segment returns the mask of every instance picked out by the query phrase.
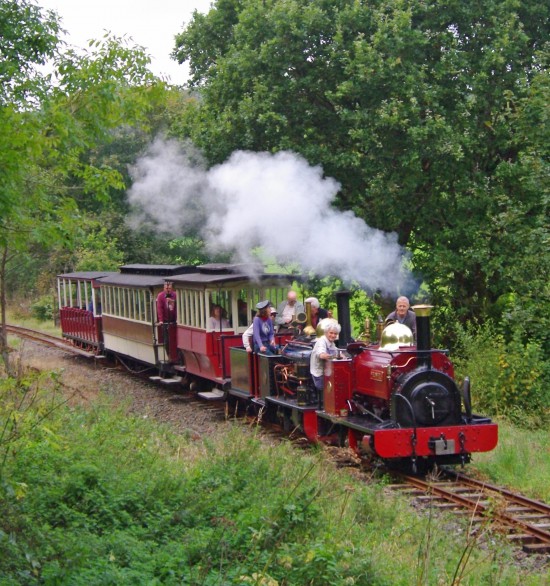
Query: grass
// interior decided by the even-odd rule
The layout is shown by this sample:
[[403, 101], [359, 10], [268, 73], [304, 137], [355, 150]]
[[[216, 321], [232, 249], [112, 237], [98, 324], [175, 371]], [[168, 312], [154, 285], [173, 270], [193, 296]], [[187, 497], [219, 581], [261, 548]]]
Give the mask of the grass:
[[468, 541], [466, 526], [451, 516], [437, 521], [430, 510], [418, 516], [405, 500], [386, 492], [383, 483], [367, 485], [327, 465], [322, 450], [299, 454], [289, 444], [268, 445], [250, 431], [228, 425], [228, 432], [200, 441], [171, 433], [170, 429], [145, 419], [128, 417], [104, 398], [88, 409], [65, 406], [54, 379], [26, 379], [19, 382], [0, 380], [3, 401], [0, 411], [0, 546], [0, 584], [150, 584], [302, 586], [385, 586], [419, 584], [491, 584], [539, 586], [545, 578], [540, 572], [519, 569], [512, 564], [513, 549], [489, 535]]
[[60, 326], [56, 325], [53, 320], [44, 321], [32, 317], [29, 310], [25, 308], [8, 307], [6, 313], [8, 325], [14, 325], [36, 330], [53, 336], [61, 337], [61, 331]]
[[473, 467], [480, 471], [495, 483], [513, 488], [520, 491], [527, 496], [550, 503], [550, 435], [547, 430], [541, 429], [532, 430], [519, 428], [505, 421], [499, 421], [499, 443], [494, 451], [481, 454], [475, 454], [473, 460]]

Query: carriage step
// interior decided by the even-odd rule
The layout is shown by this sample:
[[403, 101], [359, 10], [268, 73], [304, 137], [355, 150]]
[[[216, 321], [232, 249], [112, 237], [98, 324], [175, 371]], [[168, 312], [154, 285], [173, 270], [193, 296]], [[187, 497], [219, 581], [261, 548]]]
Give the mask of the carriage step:
[[222, 390], [218, 389], [214, 389], [211, 391], [200, 392], [199, 391], [198, 396], [206, 400], [212, 401], [217, 400], [222, 400], [225, 398], [225, 394]]
[[181, 382], [182, 381], [182, 377], [177, 376], [168, 378], [164, 378], [160, 376], [151, 376], [148, 378], [152, 381], [159, 382], [166, 385], [177, 384]]

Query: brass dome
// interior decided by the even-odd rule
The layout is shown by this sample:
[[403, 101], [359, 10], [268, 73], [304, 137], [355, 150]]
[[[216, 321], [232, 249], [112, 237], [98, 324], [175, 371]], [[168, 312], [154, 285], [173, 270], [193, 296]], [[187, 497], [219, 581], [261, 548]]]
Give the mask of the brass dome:
[[325, 333], [325, 328], [330, 324], [334, 324], [338, 325], [338, 321], [336, 319], [332, 318], [325, 318], [321, 320], [320, 320], [317, 326], [316, 331], [316, 337], [322, 337]]
[[380, 346], [379, 350], [390, 351], [398, 350], [402, 346], [411, 346], [414, 344], [412, 330], [405, 325], [398, 322], [394, 322], [384, 328], [381, 337]]

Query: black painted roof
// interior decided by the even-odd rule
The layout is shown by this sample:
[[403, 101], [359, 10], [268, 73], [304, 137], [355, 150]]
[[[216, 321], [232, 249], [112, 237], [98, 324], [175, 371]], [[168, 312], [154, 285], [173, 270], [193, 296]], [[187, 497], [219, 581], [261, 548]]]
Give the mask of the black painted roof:
[[189, 274], [173, 276], [172, 280], [175, 287], [188, 285], [210, 284], [221, 285], [224, 283], [232, 283], [241, 281], [249, 283], [261, 283], [268, 280], [281, 281], [281, 284], [289, 284], [294, 280], [294, 276], [286, 274], [262, 273], [254, 275], [248, 274], [242, 272], [232, 273], [210, 273], [198, 272]]
[[164, 265], [142, 264], [128, 264], [120, 267], [120, 273], [143, 274], [161, 276], [169, 276], [196, 271], [196, 267], [184, 265]]
[[58, 278], [63, 278], [77, 280], [92, 280], [111, 275], [115, 275], [119, 273], [111, 271], [82, 271], [76, 272], [66, 273], [58, 275]]
[[127, 287], [140, 288], [163, 287], [165, 282], [165, 277], [156, 275], [138, 274], [115, 273], [104, 278], [99, 279], [100, 284], [113, 285]]

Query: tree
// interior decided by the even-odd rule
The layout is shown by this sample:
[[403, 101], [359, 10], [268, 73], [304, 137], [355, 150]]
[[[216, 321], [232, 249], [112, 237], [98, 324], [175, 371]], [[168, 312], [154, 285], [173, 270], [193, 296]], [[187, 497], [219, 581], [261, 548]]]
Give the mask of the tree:
[[[84, 193], [89, 197], [107, 197], [110, 188], [124, 185], [120, 173], [107, 165], [96, 166], [83, 156], [100, 142], [108, 142], [113, 129], [125, 124], [138, 124], [146, 121], [146, 114], [165, 89], [148, 70], [149, 58], [140, 48], [128, 47], [123, 40], [109, 37], [92, 43], [90, 51], [81, 54], [71, 51], [58, 53], [58, 21], [54, 13], [46, 13], [26, 0], [0, 2], [0, 36], [2, 40], [0, 111], [0, 297], [2, 328], [0, 334], [0, 351], [9, 372], [6, 331], [6, 278], [8, 267], [33, 246], [47, 247], [55, 243], [69, 246], [78, 230], [78, 208], [66, 181], [77, 178]], [[54, 74], [40, 74], [33, 66], [53, 58]]]
[[[547, 274], [548, 130], [548, 57], [549, 5], [533, 0], [496, 0], [438, 2], [413, 0], [360, 2], [352, 0], [225, 0], [216, 2], [207, 15], [197, 15], [177, 38], [175, 54], [180, 61], [188, 60], [200, 98], [190, 110], [186, 130], [214, 163], [222, 161], [235, 149], [298, 151], [342, 183], [338, 206], [352, 210], [375, 228], [398, 232], [401, 244], [411, 247], [416, 273], [429, 284], [434, 303], [453, 306], [461, 320], [487, 316], [501, 297], [514, 290], [521, 299], [532, 294], [523, 266], [532, 274]], [[542, 313], [549, 316], [548, 295], [540, 293], [546, 305]]]

